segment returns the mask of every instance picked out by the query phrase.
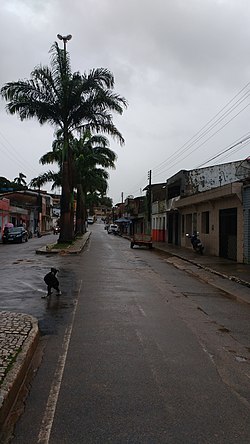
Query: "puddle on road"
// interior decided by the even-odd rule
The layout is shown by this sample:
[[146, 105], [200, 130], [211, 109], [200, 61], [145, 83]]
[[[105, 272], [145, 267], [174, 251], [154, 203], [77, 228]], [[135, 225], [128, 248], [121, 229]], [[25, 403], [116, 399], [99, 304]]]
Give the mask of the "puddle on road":
[[14, 260], [13, 264], [17, 264], [32, 263], [37, 262], [37, 260], [27, 259], [19, 259], [15, 261]]

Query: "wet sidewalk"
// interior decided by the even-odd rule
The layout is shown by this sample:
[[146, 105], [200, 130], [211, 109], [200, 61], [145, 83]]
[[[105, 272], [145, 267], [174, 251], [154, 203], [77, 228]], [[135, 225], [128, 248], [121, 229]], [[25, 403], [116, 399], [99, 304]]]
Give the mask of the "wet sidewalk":
[[206, 255], [205, 253], [201, 255], [190, 248], [186, 248], [175, 246], [162, 242], [156, 242], [152, 244], [155, 249], [162, 252], [168, 257], [167, 261], [177, 267], [204, 280], [210, 284], [226, 292], [229, 296], [242, 302], [250, 303], [250, 265], [246, 264], [240, 264], [224, 258]]

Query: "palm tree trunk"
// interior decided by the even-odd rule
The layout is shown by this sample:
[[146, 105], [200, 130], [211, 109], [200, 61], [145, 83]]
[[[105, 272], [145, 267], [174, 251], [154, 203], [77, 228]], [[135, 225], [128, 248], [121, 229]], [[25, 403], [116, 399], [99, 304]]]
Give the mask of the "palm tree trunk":
[[63, 162], [62, 171], [62, 188], [61, 203], [60, 230], [60, 235], [58, 241], [59, 243], [66, 242], [71, 242], [73, 239], [71, 224], [71, 192], [69, 184], [69, 164], [68, 160]]
[[77, 197], [76, 216], [76, 234], [84, 234], [85, 230], [84, 216], [83, 199], [82, 186], [83, 185], [79, 184], [77, 186]]
[[87, 216], [86, 199], [86, 194], [82, 189], [83, 205], [83, 231], [85, 234], [86, 230], [86, 224]]
[[62, 186], [61, 209], [61, 225], [60, 236], [58, 240], [59, 243], [66, 242], [71, 242], [74, 238], [74, 210], [73, 187], [73, 175], [72, 171], [73, 167], [73, 161], [72, 150], [69, 143], [69, 138], [67, 125], [65, 122], [64, 129], [64, 143], [63, 156], [64, 158], [62, 166]]
[[75, 169], [73, 155], [71, 147], [69, 146], [68, 152], [69, 170], [69, 183], [71, 194], [71, 201], [70, 199], [71, 205], [71, 214], [70, 223], [71, 227], [72, 239], [74, 238], [74, 233], [75, 229], [74, 224], [75, 217], [74, 208], [74, 181]]

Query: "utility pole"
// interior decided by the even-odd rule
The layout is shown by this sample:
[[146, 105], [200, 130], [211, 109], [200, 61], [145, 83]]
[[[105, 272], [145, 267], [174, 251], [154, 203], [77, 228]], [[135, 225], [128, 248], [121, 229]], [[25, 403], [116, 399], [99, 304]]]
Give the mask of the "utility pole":
[[123, 191], [121, 194], [121, 201], [122, 205], [121, 206], [122, 210], [121, 217], [124, 217], [124, 213], [123, 200]]
[[148, 175], [149, 184], [148, 189], [148, 223], [150, 232], [151, 234], [151, 204], [152, 206], [151, 199], [151, 194], [152, 176], [152, 170], [149, 170]]

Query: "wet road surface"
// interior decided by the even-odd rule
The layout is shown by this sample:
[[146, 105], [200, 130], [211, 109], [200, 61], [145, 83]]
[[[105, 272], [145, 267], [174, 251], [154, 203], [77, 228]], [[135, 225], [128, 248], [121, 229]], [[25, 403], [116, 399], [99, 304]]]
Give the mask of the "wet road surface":
[[[40, 329], [42, 334], [48, 333], [54, 330], [56, 326], [55, 318], [64, 310], [73, 305], [72, 296], [74, 289], [75, 275], [74, 268], [70, 266], [71, 260], [66, 257], [58, 255], [37, 255], [34, 250], [46, 244], [56, 242], [59, 236], [55, 235], [48, 235], [41, 238], [31, 238], [28, 243], [18, 244], [8, 244], [0, 245], [0, 307], [1, 311], [25, 312], [34, 316], [39, 320]], [[51, 267], [59, 268], [59, 272], [58, 276], [60, 283], [64, 290], [61, 299], [53, 297], [49, 302], [40, 298], [47, 294], [47, 287], [43, 279], [45, 275], [49, 272]]]
[[[221, 292], [167, 264], [163, 255], [144, 249], [130, 249], [127, 240], [106, 233], [102, 225], [94, 224], [90, 242], [79, 257], [57, 257], [36, 256], [32, 253], [31, 242], [49, 241], [37, 239], [19, 246], [23, 257], [6, 258], [0, 276], [5, 281], [1, 291], [1, 308], [31, 313], [38, 318], [43, 336], [41, 340], [41, 364], [33, 381], [23, 414], [16, 427], [13, 443], [152, 443], [248, 443], [250, 439], [250, 401], [249, 366], [250, 310], [248, 306], [228, 299]], [[63, 295], [59, 298], [53, 295], [49, 303], [40, 298], [45, 288], [41, 279], [51, 266], [58, 266]], [[12, 268], [11, 278], [6, 283], [7, 269]], [[3, 247], [14, 249], [12, 245]]]

